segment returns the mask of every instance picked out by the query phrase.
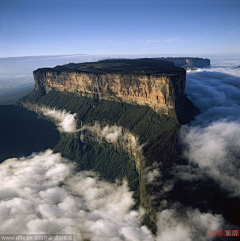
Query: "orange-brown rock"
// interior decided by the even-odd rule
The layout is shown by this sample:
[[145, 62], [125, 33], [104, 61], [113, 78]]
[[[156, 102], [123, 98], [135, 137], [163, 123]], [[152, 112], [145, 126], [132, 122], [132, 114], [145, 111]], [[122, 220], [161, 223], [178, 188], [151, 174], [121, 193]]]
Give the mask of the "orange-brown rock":
[[180, 111], [183, 104], [186, 73], [183, 69], [176, 67], [171, 63], [154, 59], [139, 59], [137, 60], [107, 60], [94, 63], [75, 64], [71, 64], [64, 66], [59, 66], [52, 69], [47, 68], [34, 71], [35, 89], [44, 89], [47, 93], [51, 90], [74, 92], [75, 93], [100, 100], [121, 101], [133, 104], [146, 105], [151, 107], [157, 112], [167, 114], [171, 108]]

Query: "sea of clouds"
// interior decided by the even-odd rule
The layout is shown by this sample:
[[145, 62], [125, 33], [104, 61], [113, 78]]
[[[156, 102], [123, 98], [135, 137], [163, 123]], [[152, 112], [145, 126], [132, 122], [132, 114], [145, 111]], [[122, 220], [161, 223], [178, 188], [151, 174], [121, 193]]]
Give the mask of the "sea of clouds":
[[[80, 171], [76, 173], [74, 164], [63, 158], [60, 153], [54, 153], [50, 150], [40, 153], [35, 153], [28, 157], [8, 159], [1, 164], [0, 175], [1, 182], [0, 187], [0, 210], [1, 214], [0, 233], [75, 233], [78, 241], [87, 238], [94, 240], [144, 240], [171, 241], [212, 240], [210, 230], [222, 229], [227, 227], [221, 214], [203, 213], [199, 210], [184, 206], [177, 202], [169, 204], [167, 199], [161, 202], [162, 210], [157, 216], [158, 233], [156, 238], [151, 234], [149, 230], [140, 223], [142, 211], [130, 211], [134, 203], [126, 182], [122, 185], [104, 182], [93, 172]], [[218, 183], [223, 190], [227, 191], [230, 197], [240, 197], [240, 186], [239, 182], [240, 170], [239, 158], [240, 154], [240, 125], [239, 121], [240, 113], [240, 69], [235, 68], [240, 62], [234, 61], [226, 67], [225, 63], [211, 67], [190, 71], [187, 75], [186, 93], [202, 113], [189, 124], [181, 127], [179, 139], [184, 148], [183, 155], [188, 161], [188, 165], [176, 165], [173, 172], [176, 178], [190, 181], [210, 177]], [[44, 114], [57, 120], [58, 131], [71, 132], [77, 132], [76, 115], [61, 111], [45, 109]], [[98, 135], [110, 138], [114, 141], [121, 137], [123, 131], [118, 128], [93, 126], [84, 126], [90, 130], [95, 131]], [[151, 170], [152, 174], [151, 178], [162, 174], [157, 171]]]
[[[179, 240], [194, 240], [195, 236], [202, 237], [197, 240], [208, 240], [210, 229], [219, 229], [224, 222], [222, 215], [213, 215], [209, 213], [202, 213], [197, 209], [183, 207], [177, 202], [169, 208], [166, 200], [162, 203], [163, 211], [158, 214], [158, 234], [155, 238], [147, 227], [141, 225], [141, 217], [145, 210], [131, 211], [134, 201], [126, 181], [121, 185], [117, 183], [110, 183], [100, 180], [96, 173], [87, 171], [76, 172], [74, 163], [62, 157], [60, 153], [53, 153], [51, 149], [41, 153], [35, 153], [27, 157], [9, 159], [1, 164], [0, 175], [1, 182], [0, 187], [0, 208], [1, 216], [0, 233], [51, 234], [55, 233], [62, 234], [75, 234], [76, 240], [88, 239], [93, 240], [160, 240], [172, 240], [177, 236]], [[53, 120], [60, 132], [71, 133], [87, 130], [97, 137], [104, 138], [112, 142], [123, 141], [127, 139], [121, 127], [109, 126], [102, 127], [97, 122], [93, 126], [85, 125], [77, 130], [77, 116], [69, 112], [46, 108], [41, 108], [41, 113]], [[150, 175], [162, 175], [159, 171]], [[136, 140], [132, 141], [136, 146]], [[165, 187], [170, 184], [166, 183]]]
[[[188, 160], [188, 165], [175, 165], [173, 173], [177, 179], [187, 180], [188, 182], [210, 178], [226, 192], [229, 197], [240, 197], [240, 128], [240, 68], [235, 68], [240, 64], [240, 60], [236, 60], [228, 62], [224, 61], [209, 67], [188, 71], [187, 76], [186, 93], [200, 111], [200, 114], [189, 124], [185, 125], [180, 128], [179, 141], [183, 149], [183, 157]], [[210, 230], [226, 229], [229, 223], [225, 221], [221, 215], [213, 215], [209, 209], [209, 213], [201, 214], [198, 209], [193, 210], [189, 207], [184, 207], [177, 203], [167, 205], [167, 201], [165, 201], [166, 208], [158, 215], [158, 225], [160, 238], [157, 240], [174, 240], [174, 236], [178, 240], [213, 240], [210, 236]], [[196, 234], [195, 232], [202, 225], [202, 231]]]
[[203, 178], [207, 175], [215, 180], [224, 190], [228, 191], [228, 195], [234, 197], [240, 197], [240, 183], [239, 179], [240, 175], [240, 110], [240, 68], [234, 68], [239, 64], [239, 60], [232, 67], [216, 66], [203, 69], [199, 69], [196, 71], [188, 71], [187, 80], [186, 92], [188, 96], [194, 103], [201, 112], [196, 118], [196, 120], [187, 125], [181, 127], [180, 132], [180, 140], [184, 147], [184, 157], [189, 160], [189, 166], [176, 166], [176, 175], [180, 178], [191, 181]]
[[0, 233], [51, 234], [75, 234], [76, 240], [90, 239], [95, 240], [154, 240], [148, 228], [141, 226], [137, 211], [129, 211], [134, 203], [131, 193], [126, 182], [122, 185], [114, 184], [99, 180], [98, 176], [94, 173], [89, 171], [75, 172], [75, 165], [71, 162], [65, 159], [58, 153], [54, 153], [50, 150], [18, 159], [15, 158], [7, 160], [1, 164], [0, 175], [1, 182], [0, 187], [0, 194], [1, 198], [0, 205]]

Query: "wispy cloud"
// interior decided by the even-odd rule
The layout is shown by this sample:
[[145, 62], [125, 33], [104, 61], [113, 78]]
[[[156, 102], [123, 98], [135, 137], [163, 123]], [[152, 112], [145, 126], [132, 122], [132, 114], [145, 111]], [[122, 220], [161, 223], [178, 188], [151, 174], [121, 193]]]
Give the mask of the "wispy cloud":
[[227, 35], [234, 34], [236, 33], [236, 31], [231, 31], [227, 33], [229, 34]]
[[175, 39], [167, 39], [166, 42], [175, 42], [179, 40], [178, 38], [173, 38]]
[[116, 41], [111, 40], [107, 41], [110, 43], [114, 43]]
[[77, 132], [77, 122], [76, 118], [77, 114], [71, 114], [65, 110], [60, 111], [60, 110], [53, 109], [47, 108], [43, 108], [39, 110], [44, 115], [55, 120], [58, 127], [58, 130], [61, 132]]
[[149, 40], [146, 42], [150, 43], [154, 43], [162, 41], [160, 40]]

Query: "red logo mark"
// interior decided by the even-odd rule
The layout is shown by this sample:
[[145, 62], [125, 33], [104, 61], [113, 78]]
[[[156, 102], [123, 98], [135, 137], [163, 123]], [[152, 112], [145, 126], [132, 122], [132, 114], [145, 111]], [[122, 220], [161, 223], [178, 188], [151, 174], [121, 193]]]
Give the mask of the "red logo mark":
[[218, 230], [218, 236], [223, 236], [223, 230]]
[[210, 236], [217, 236], [217, 231], [215, 230], [210, 230]]
[[224, 236], [231, 237], [238, 237], [239, 235], [239, 230], [224, 230]]

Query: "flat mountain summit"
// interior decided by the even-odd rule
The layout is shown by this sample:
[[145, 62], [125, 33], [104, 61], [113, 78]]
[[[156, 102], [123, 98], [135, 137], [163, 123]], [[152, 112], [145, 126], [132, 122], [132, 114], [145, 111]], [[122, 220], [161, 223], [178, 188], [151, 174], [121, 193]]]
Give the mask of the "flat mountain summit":
[[180, 68], [175, 66], [173, 62], [163, 60], [159, 58], [145, 58], [141, 59], [111, 59], [103, 60], [96, 62], [74, 63], [70, 63], [66, 65], [58, 66], [51, 68], [41, 68], [42, 71], [47, 70], [45, 71], [52, 70], [58, 72], [63, 72], [76, 71], [81, 72], [98, 74], [99, 73], [117, 73], [130, 74], [128, 73], [135, 74], [142, 74], [140, 73], [148, 74], [169, 73], [169, 74], [177, 72], [185, 72]]

